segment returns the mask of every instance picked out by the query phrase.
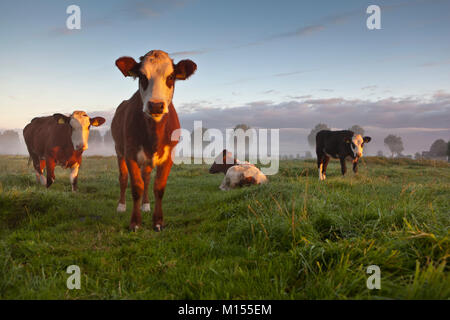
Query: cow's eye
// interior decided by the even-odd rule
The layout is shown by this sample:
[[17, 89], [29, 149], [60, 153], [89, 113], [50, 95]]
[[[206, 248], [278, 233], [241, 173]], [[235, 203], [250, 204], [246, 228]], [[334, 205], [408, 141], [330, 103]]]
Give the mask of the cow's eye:
[[146, 89], [148, 85], [148, 80], [146, 76], [142, 75], [140, 75], [139, 80], [141, 86], [143, 90], [147, 90]]
[[166, 83], [169, 88], [171, 88], [174, 84], [175, 76], [176, 75], [172, 74], [168, 76], [166, 80]]

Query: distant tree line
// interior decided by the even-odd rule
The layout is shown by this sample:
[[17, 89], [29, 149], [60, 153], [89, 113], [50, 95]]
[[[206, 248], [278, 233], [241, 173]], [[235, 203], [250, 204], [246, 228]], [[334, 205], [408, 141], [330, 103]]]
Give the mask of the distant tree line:
[[5, 130], [4, 132], [0, 134], [0, 153], [3, 154], [14, 154], [19, 153], [19, 152], [21, 148], [21, 144], [18, 132], [17, 132], [13, 130]]

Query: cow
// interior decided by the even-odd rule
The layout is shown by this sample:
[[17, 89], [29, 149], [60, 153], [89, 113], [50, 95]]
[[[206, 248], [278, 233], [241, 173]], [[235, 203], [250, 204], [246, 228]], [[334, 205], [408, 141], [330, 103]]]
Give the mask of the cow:
[[125, 77], [139, 78], [139, 87], [130, 99], [124, 101], [118, 106], [112, 121], [111, 130], [115, 145], [119, 170], [120, 195], [117, 212], [126, 212], [125, 193], [130, 175], [133, 203], [130, 225], [131, 230], [136, 231], [142, 224], [141, 211], [150, 212], [148, 189], [152, 169], [157, 166], [157, 171], [153, 189], [155, 198], [155, 206], [153, 216], [153, 229], [158, 232], [164, 228], [162, 201], [168, 177], [173, 163], [171, 155], [173, 150], [178, 143], [180, 123], [172, 101], [176, 80], [186, 80], [197, 70], [197, 66], [192, 60], [181, 60], [176, 65], [166, 52], [158, 50], [152, 50], [140, 58], [138, 63], [131, 57], [121, 57], [116, 60], [116, 65]]
[[[81, 165], [83, 152], [88, 148], [88, 143], [89, 131], [92, 126], [101, 126], [106, 120], [102, 117], [91, 118], [83, 111], [75, 111], [69, 116], [57, 113], [50, 116], [34, 118], [23, 130], [23, 134], [26, 145], [35, 170], [36, 178], [37, 182], [49, 188], [55, 180], [54, 169], [56, 165], [71, 169], [70, 178], [73, 193], [77, 190], [78, 173]], [[46, 178], [43, 173], [45, 167], [46, 169]]]
[[231, 153], [224, 149], [221, 154], [218, 155], [209, 170], [209, 173], [213, 174], [221, 172], [225, 174], [225, 176], [219, 188], [224, 191], [238, 187], [246, 186], [256, 184], [263, 184], [267, 182], [267, 177], [255, 166], [245, 161], [241, 161], [233, 157]]
[[356, 175], [357, 171], [357, 167], [358, 161], [363, 155], [364, 144], [371, 141], [371, 137], [367, 136], [363, 137], [359, 134], [356, 134], [352, 131], [346, 130], [338, 131], [322, 130], [316, 134], [316, 146], [317, 162], [319, 173], [319, 180], [326, 180], [326, 171], [328, 163], [331, 157], [335, 158], [340, 160], [342, 176], [346, 174], [346, 164], [345, 162], [346, 158], [351, 158], [353, 163], [353, 170]]

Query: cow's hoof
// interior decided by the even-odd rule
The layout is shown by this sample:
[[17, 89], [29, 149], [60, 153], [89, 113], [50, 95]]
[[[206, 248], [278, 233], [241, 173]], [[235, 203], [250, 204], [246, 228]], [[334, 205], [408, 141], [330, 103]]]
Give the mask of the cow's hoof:
[[154, 230], [155, 232], [159, 232], [163, 230], [164, 228], [165, 227], [160, 224], [156, 224], [154, 227]]
[[150, 204], [148, 203], [144, 203], [143, 205], [142, 203], [141, 210], [143, 212], [150, 212]]
[[139, 228], [139, 226], [135, 224], [131, 224], [130, 227], [130, 231], [135, 232], [137, 232]]
[[119, 203], [117, 207], [117, 212], [126, 212], [126, 204], [123, 204]]

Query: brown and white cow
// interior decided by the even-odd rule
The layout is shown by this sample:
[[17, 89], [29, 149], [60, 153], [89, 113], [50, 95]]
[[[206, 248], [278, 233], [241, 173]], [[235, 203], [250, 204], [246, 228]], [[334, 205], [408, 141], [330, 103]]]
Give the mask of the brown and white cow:
[[[78, 172], [82, 161], [82, 154], [88, 147], [89, 130], [91, 126], [101, 126], [106, 120], [101, 117], [89, 118], [85, 111], [74, 111], [69, 117], [58, 113], [51, 116], [34, 118], [23, 130], [24, 139], [36, 173], [36, 181], [49, 188], [55, 180], [54, 169], [56, 165], [71, 169], [70, 179], [72, 186], [72, 191], [77, 191]], [[46, 177], [42, 174], [45, 167], [47, 171]]]
[[172, 102], [176, 80], [184, 80], [190, 77], [195, 71], [197, 67], [192, 60], [183, 60], [175, 64], [166, 52], [154, 50], [141, 57], [139, 63], [130, 57], [122, 57], [116, 60], [116, 65], [125, 77], [139, 78], [139, 88], [130, 99], [122, 102], [116, 110], [112, 123], [111, 129], [118, 160], [119, 171], [120, 197], [117, 212], [126, 212], [125, 194], [128, 182], [128, 173], [130, 177], [133, 201], [133, 207], [130, 224], [130, 229], [134, 231], [141, 225], [141, 211], [150, 211], [148, 188], [152, 169], [157, 166], [157, 172], [154, 184], [155, 207], [153, 215], [153, 227], [155, 231], [159, 231], [164, 227], [162, 207], [162, 201], [168, 177], [173, 163], [171, 158], [172, 150], [178, 142], [178, 137], [172, 138], [174, 131], [180, 128], [178, 117]]
[[219, 188], [224, 191], [235, 188], [245, 186], [256, 184], [263, 184], [267, 182], [267, 178], [256, 166], [245, 161], [241, 161], [233, 157], [231, 153], [225, 149], [218, 155], [209, 170], [209, 172], [213, 174], [221, 172], [225, 174], [225, 176]]

